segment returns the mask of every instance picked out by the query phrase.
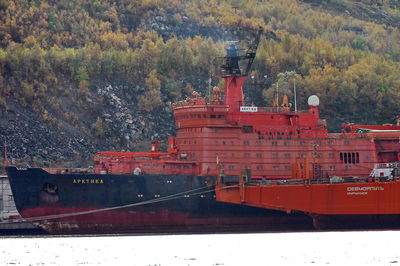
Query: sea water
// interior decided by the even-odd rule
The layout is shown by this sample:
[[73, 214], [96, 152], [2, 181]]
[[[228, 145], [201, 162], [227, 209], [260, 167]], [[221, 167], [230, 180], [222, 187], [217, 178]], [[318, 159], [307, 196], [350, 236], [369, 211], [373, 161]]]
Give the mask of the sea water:
[[0, 239], [0, 265], [163, 265], [177, 266], [182, 265], [289, 265], [392, 265], [400, 265], [400, 231], [358, 231], [356, 232], [325, 232], [230, 234], [178, 235], [132, 236], [96, 236], [74, 237], [21, 237], [15, 238], [9, 237]]

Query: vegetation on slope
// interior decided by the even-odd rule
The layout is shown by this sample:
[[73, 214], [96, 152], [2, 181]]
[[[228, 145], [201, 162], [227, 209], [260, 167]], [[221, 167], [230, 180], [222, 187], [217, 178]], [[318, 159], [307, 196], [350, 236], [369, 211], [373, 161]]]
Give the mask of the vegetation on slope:
[[[328, 0], [324, 1], [234, 0], [162, 0], [114, 1], [97, 0], [57, 1], [0, 0], [0, 113], [4, 118], [16, 104], [29, 108], [46, 123], [57, 129], [66, 123], [94, 139], [124, 139], [116, 131], [112, 131], [104, 116], [105, 102], [98, 90], [109, 85], [121, 87], [121, 96], [138, 107], [136, 111], [145, 115], [164, 107], [169, 102], [181, 99], [194, 90], [206, 93], [210, 74], [214, 85], [218, 84], [217, 67], [214, 58], [224, 55], [224, 40], [241, 39], [243, 47], [251, 40], [259, 26], [276, 33], [278, 40], [266, 34], [262, 39], [249, 81], [245, 89], [251, 97], [246, 99], [259, 105], [271, 105], [276, 85], [292, 98], [292, 85], [295, 78], [299, 102], [304, 108], [308, 95], [315, 94], [321, 98], [321, 114], [329, 120], [333, 129], [338, 130], [339, 122], [376, 123], [391, 122], [399, 111], [400, 99], [400, 33], [398, 24], [400, 13], [397, 1], [388, 0], [372, 1]], [[127, 142], [118, 141], [121, 148], [127, 147]], [[142, 134], [142, 140], [151, 137]]]

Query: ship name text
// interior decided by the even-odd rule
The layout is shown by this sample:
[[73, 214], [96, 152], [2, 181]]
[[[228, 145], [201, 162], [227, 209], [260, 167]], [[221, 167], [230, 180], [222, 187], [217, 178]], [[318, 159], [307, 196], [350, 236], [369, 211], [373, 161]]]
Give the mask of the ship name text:
[[369, 186], [367, 187], [347, 187], [347, 195], [367, 195], [369, 191], [383, 191], [384, 189], [384, 187], [378, 186]]
[[241, 106], [240, 109], [241, 112], [256, 112], [258, 111], [258, 107], [252, 106]]
[[73, 183], [76, 184], [102, 184], [104, 183], [103, 179], [85, 179], [81, 178], [83, 179], [73, 179]]

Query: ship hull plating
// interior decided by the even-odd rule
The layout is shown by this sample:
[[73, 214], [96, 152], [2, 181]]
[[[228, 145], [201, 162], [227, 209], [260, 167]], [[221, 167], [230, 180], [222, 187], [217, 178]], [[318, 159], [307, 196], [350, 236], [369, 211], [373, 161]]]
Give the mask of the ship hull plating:
[[125, 175], [77, 174], [50, 174], [40, 168], [32, 168], [25, 170], [19, 170], [8, 166], [7, 170], [15, 199], [17, 209], [24, 218], [50, 233], [55, 234], [129, 233], [159, 233], [180, 232], [184, 233], [213, 232], [273, 231], [278, 230], [307, 230], [312, 228], [312, 219], [304, 215], [287, 215], [281, 212], [261, 209], [251, 207], [219, 202], [215, 201], [215, 177], [190, 176], [180, 175]]
[[318, 230], [352, 230], [389, 229], [400, 229], [400, 214], [375, 214], [353, 215], [326, 215], [312, 214], [314, 228]]

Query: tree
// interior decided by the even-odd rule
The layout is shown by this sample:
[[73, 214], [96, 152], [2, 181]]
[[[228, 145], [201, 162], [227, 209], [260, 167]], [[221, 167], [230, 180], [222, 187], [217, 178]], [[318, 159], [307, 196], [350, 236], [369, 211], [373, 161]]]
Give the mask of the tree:
[[145, 81], [145, 84], [147, 89], [145, 93], [139, 97], [139, 106], [140, 110], [145, 111], [151, 111], [161, 106], [162, 102], [160, 89], [161, 85], [160, 80], [158, 79], [156, 70], [152, 70], [147, 77]]
[[96, 128], [95, 135], [95, 136], [100, 137], [102, 137], [104, 134], [104, 124], [103, 120], [99, 117], [97, 117], [95, 124], [95, 130]]

